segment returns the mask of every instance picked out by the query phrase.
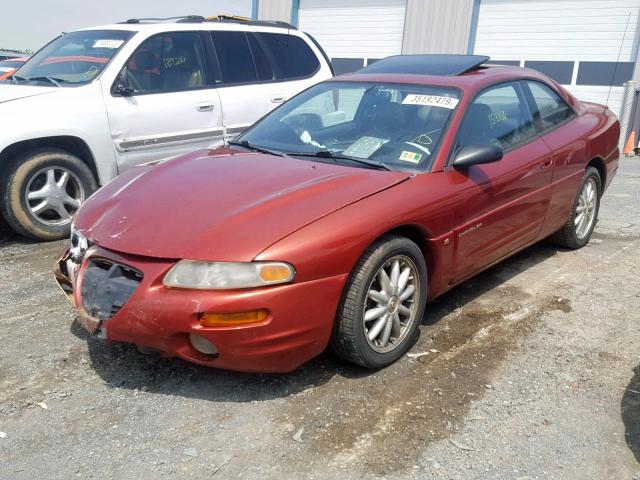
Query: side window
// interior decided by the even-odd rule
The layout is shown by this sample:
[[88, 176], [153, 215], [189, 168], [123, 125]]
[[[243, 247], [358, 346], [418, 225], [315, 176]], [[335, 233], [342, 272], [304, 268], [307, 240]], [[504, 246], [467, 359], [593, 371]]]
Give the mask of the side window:
[[488, 144], [495, 145], [505, 149], [534, 137], [536, 133], [530, 112], [520, 85], [516, 83], [504, 84], [486, 90], [477, 97], [468, 108], [459, 130], [457, 144], [458, 148], [471, 145]]
[[534, 116], [539, 117], [542, 126], [545, 130], [554, 126], [562, 123], [573, 116], [573, 111], [560, 96], [549, 87], [538, 82], [527, 82], [538, 111], [534, 111]]
[[320, 63], [316, 56], [305, 41], [298, 36], [272, 33], [257, 33], [269, 51], [275, 64], [277, 72], [276, 73], [278, 79], [284, 80], [307, 77], [313, 74], [319, 67]]
[[257, 75], [247, 37], [244, 32], [232, 31], [213, 31], [212, 35], [221, 70], [223, 83], [248, 83], [257, 81]]
[[257, 72], [258, 80], [263, 81], [272, 81], [275, 77], [273, 68], [267, 55], [254, 34], [248, 34], [248, 38], [255, 66]]
[[174, 32], [154, 36], [143, 42], [136, 50], [128, 60], [120, 74], [120, 80], [136, 94], [143, 93], [157, 93], [187, 90], [206, 86], [204, 57], [198, 34], [194, 32]]

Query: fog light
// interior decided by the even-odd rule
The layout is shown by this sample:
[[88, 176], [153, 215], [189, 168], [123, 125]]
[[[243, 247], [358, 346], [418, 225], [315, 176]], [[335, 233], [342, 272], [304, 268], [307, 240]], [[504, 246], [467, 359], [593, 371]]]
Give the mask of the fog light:
[[268, 314], [267, 310], [262, 309], [260, 310], [236, 313], [204, 313], [200, 319], [200, 324], [207, 327], [212, 326], [224, 326], [245, 325], [255, 323], [261, 323], [267, 318]]
[[190, 333], [189, 335], [190, 341], [192, 345], [195, 349], [201, 353], [208, 355], [214, 355], [218, 354], [218, 350], [215, 345], [208, 340], [196, 334]]

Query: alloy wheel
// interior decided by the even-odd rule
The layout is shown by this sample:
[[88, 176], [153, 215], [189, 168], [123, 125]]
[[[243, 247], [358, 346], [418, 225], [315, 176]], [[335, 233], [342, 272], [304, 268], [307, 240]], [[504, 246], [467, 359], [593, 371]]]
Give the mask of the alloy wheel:
[[366, 340], [371, 348], [375, 351], [381, 353], [389, 352], [402, 342], [411, 328], [417, 317], [418, 297], [420, 290], [419, 277], [415, 264], [408, 256], [398, 255], [389, 259], [380, 267], [369, 286], [365, 302], [363, 320]]
[[25, 191], [25, 201], [32, 216], [42, 223], [53, 226], [68, 224], [71, 220], [71, 216], [80, 206], [84, 200], [85, 194], [83, 186], [76, 174], [65, 168], [59, 167], [48, 167], [38, 171], [30, 178]]
[[597, 200], [597, 194], [598, 196], [596, 180], [591, 176], [584, 184], [578, 198], [578, 203], [576, 209], [576, 214], [574, 220], [576, 235], [579, 239], [584, 239], [589, 232], [596, 218]]

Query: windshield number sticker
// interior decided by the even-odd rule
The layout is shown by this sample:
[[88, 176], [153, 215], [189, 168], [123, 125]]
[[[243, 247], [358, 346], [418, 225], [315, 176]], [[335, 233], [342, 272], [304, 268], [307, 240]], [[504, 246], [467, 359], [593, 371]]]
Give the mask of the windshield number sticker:
[[115, 39], [99, 39], [101, 40], [96, 40], [93, 45], [93, 48], [97, 48], [118, 49], [124, 42], [123, 40]]
[[446, 96], [429, 95], [409, 94], [404, 99], [402, 103], [411, 105], [432, 106], [440, 107], [450, 109], [454, 109], [457, 105], [459, 101], [457, 98], [445, 97]]
[[422, 157], [422, 154], [409, 151], [402, 151], [402, 152], [399, 158], [400, 161], [404, 161], [414, 163], [416, 164], [419, 163]]

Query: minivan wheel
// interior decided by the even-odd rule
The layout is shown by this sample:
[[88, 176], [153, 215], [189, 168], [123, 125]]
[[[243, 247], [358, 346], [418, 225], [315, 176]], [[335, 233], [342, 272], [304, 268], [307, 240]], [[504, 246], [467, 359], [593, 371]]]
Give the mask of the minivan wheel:
[[43, 149], [25, 153], [9, 164], [5, 171], [2, 183], [2, 198], [1, 213], [9, 225], [18, 233], [37, 240], [54, 240], [63, 238], [69, 235], [72, 216], [88, 196], [97, 189], [96, 181], [90, 169], [81, 159], [65, 151], [57, 149]]
[[427, 273], [424, 258], [418, 246], [407, 238], [396, 236], [386, 236], [374, 243], [364, 254], [349, 277], [339, 309], [332, 337], [332, 347], [340, 357], [359, 365], [370, 368], [382, 368], [396, 361], [413, 345], [419, 334], [419, 326], [424, 312], [426, 301]]
[[599, 210], [601, 193], [601, 179], [598, 170], [593, 167], [588, 167], [585, 172], [570, 216], [567, 222], [560, 230], [553, 234], [550, 238], [552, 242], [560, 246], [573, 249], [577, 249], [582, 247], [588, 243], [595, 227]]

